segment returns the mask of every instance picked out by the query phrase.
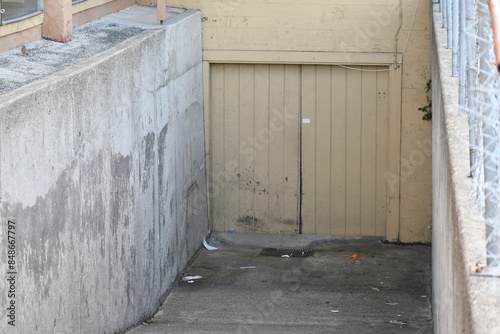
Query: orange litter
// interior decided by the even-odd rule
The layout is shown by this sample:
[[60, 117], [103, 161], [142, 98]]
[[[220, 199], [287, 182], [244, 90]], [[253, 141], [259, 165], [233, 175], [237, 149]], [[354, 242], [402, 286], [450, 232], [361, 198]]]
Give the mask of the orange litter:
[[352, 255], [348, 258], [354, 258], [354, 259], [358, 258], [358, 253], [357, 255], [356, 253]]

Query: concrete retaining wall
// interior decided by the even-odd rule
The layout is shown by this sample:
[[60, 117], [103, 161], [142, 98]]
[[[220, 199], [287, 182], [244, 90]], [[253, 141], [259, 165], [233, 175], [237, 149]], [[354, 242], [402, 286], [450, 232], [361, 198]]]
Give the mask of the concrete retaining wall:
[[471, 266], [478, 261], [485, 263], [485, 225], [478, 220], [479, 215], [470, 192], [471, 186], [469, 175], [468, 123], [466, 117], [460, 115], [458, 108], [458, 78], [451, 76], [452, 51], [446, 48], [446, 32], [442, 24], [442, 14], [436, 11], [439, 5], [435, 5], [433, 19], [432, 77], [433, 133], [433, 267], [433, 308], [434, 330], [435, 334], [466, 333], [500, 333], [500, 320], [497, 316], [500, 312], [500, 284], [497, 278], [480, 277], [471, 275]]
[[[169, 21], [164, 28], [149, 30], [89, 59], [55, 74], [3, 95], [0, 102], [0, 210], [2, 227], [0, 237], [2, 283], [0, 287], [1, 333], [115, 333], [153, 314], [180, 273], [196, 252], [208, 230], [205, 190], [206, 184], [205, 172], [201, 48], [201, 15], [195, 11], [185, 11]], [[7, 297], [10, 284], [6, 284], [7, 225], [9, 220], [15, 222], [15, 294], [13, 298]], [[15, 328], [9, 325], [5, 310], [11, 301], [15, 302]]]

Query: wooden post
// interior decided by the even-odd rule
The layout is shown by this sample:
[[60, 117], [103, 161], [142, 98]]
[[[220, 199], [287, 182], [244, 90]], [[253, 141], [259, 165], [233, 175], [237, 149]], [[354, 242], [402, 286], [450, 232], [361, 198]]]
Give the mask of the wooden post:
[[164, 0], [157, 0], [157, 18], [160, 22], [161, 24], [166, 18], [166, 1]]
[[42, 38], [65, 43], [71, 41], [72, 37], [72, 4], [71, 0], [44, 0], [44, 18], [42, 26]]

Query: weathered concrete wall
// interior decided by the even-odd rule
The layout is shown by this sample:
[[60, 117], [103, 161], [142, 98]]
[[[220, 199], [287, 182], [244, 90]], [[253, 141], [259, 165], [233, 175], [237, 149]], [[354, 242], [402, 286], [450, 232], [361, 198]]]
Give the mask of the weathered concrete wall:
[[475, 219], [480, 216], [470, 194], [471, 180], [468, 176], [469, 170], [468, 125], [466, 117], [460, 116], [457, 106], [458, 100], [458, 78], [451, 76], [452, 51], [446, 48], [446, 30], [442, 28], [442, 14], [437, 12], [438, 4], [434, 12], [432, 61], [433, 98], [433, 224], [433, 310], [434, 330], [435, 334], [464, 333], [500, 333], [499, 307], [500, 293], [498, 278], [471, 276], [471, 266], [478, 262], [486, 263], [485, 250], [485, 224]]
[[216, 50], [222, 59], [232, 60], [232, 52], [244, 51], [247, 55], [255, 55], [255, 62], [262, 62], [262, 52], [280, 54], [274, 59], [295, 59], [298, 64], [303, 53], [317, 52], [313, 56], [319, 64], [329, 55], [339, 55], [347, 64], [351, 61], [359, 63], [385, 55], [391, 59], [397, 45], [399, 57], [405, 50], [402, 69], [401, 116], [401, 156], [399, 180], [394, 185], [394, 179], [389, 182], [400, 189], [399, 240], [405, 242], [431, 240], [431, 122], [422, 120], [423, 113], [417, 109], [428, 104], [426, 87], [430, 77], [430, 53], [429, 0], [419, 1], [413, 22], [417, 1], [381, 0], [368, 1], [324, 0], [305, 1], [299, 0], [255, 0], [251, 1], [213, 0], [171, 0], [168, 5], [186, 8], [201, 9], [203, 17], [203, 50], [212, 57]]
[[[3, 95], [0, 104], [0, 171], [1, 221], [0, 238], [2, 282], [0, 286], [1, 304], [0, 333], [113, 333], [126, 328], [154, 313], [168, 290], [197, 250], [208, 231], [205, 192], [206, 185], [204, 147], [201, 48], [201, 15], [194, 11], [187, 11], [170, 20], [162, 28], [149, 30], [91, 58], [50, 76]], [[7, 298], [9, 287], [6, 283], [7, 220], [15, 222], [15, 298]], [[14, 299], [16, 309], [15, 328], [7, 324], [6, 307]]]

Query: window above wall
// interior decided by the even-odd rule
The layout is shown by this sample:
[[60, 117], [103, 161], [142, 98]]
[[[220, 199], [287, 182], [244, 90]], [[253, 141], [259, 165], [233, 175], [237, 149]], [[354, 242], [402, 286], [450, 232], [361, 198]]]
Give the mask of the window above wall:
[[38, 14], [42, 11], [43, 5], [43, 0], [0, 0], [0, 7], [3, 13], [0, 16], [0, 25], [6, 24], [25, 19]]

